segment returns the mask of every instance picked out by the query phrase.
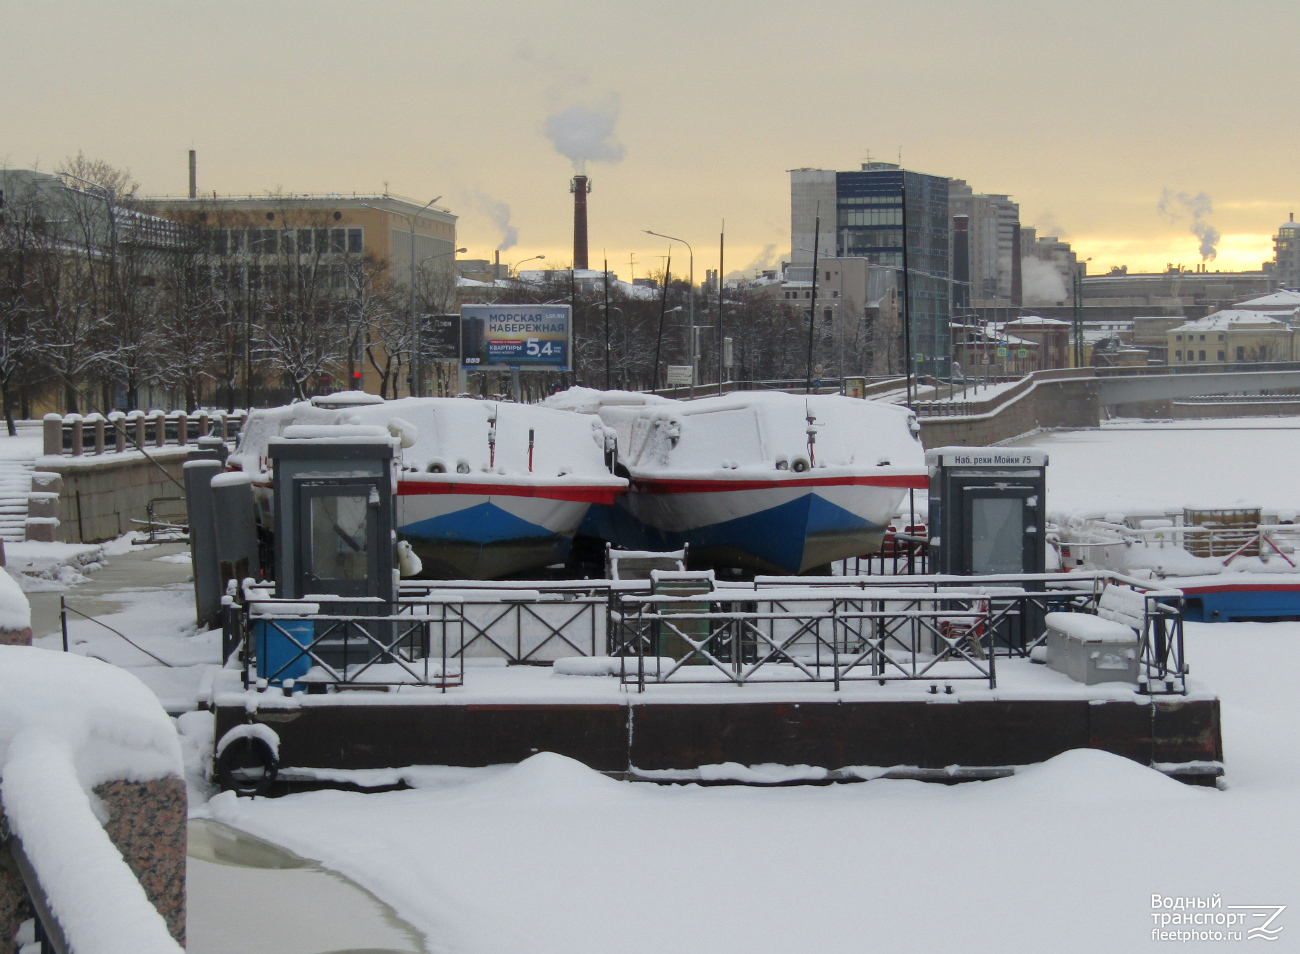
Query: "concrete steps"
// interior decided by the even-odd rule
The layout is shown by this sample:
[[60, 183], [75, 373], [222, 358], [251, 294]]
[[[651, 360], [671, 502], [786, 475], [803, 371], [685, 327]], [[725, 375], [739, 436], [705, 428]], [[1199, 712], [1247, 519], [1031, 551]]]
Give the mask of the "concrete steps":
[[19, 542], [25, 540], [25, 522], [28, 512], [27, 495], [31, 490], [31, 475], [35, 467], [35, 460], [9, 459], [0, 459], [0, 539], [9, 542]]

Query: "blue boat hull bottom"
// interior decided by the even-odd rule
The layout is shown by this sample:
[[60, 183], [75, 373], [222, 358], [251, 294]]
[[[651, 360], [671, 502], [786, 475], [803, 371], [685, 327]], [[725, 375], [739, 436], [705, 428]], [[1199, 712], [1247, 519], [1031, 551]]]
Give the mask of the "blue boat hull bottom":
[[[421, 578], [475, 580], [500, 578], [565, 562], [574, 532], [587, 505], [562, 507], [570, 512], [560, 522], [560, 530], [532, 522], [490, 500], [485, 500], [470, 506], [399, 524], [399, 537], [407, 541], [423, 564]], [[411, 512], [420, 508], [410, 506], [409, 498], [403, 498], [405, 516], [410, 520]], [[556, 507], [546, 508], [553, 513]]]
[[[1210, 623], [1218, 622], [1300, 620], [1300, 584], [1234, 585], [1229, 582], [1217, 585], [1185, 587], [1183, 618], [1187, 621]], [[1180, 581], [1172, 577], [1168, 582], [1176, 586]]]
[[636, 519], [622, 502], [608, 506], [592, 506], [578, 533], [606, 540], [618, 548], [644, 550], [673, 550], [689, 545], [691, 564], [739, 568], [756, 572], [790, 575], [808, 572], [845, 558], [876, 552], [888, 527], [853, 513], [815, 493], [807, 493], [774, 507], [708, 525], [674, 531], [653, 527]]

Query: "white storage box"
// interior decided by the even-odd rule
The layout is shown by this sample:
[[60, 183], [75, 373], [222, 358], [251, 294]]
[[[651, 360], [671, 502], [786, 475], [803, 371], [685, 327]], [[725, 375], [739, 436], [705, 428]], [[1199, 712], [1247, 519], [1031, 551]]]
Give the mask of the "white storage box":
[[1114, 681], [1137, 683], [1140, 653], [1138, 633], [1128, 625], [1086, 614], [1057, 612], [1046, 615], [1047, 665], [1077, 681], [1089, 685]]

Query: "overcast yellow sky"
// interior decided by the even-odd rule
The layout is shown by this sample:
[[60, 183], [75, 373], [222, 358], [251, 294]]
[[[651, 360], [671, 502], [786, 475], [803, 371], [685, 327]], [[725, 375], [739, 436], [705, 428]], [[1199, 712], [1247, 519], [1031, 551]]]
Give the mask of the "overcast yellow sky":
[[1204, 219], [1223, 235], [1210, 269], [1256, 268], [1272, 255], [1271, 236], [1300, 201], [1300, 103], [1294, 66], [1300, 43], [1295, 1], [884, 2], [734, 3], [664, 0], [651, 4], [551, 2], [165, 2], [158, 0], [65, 3], [8, 1], [0, 27], [1, 159], [10, 166], [50, 168], [77, 150], [129, 167], [149, 194], [185, 191], [187, 149], [198, 149], [200, 189], [225, 193], [391, 191], [425, 201], [437, 195], [460, 218], [458, 243], [487, 258], [513, 228], [518, 241], [501, 253], [508, 263], [541, 253], [558, 266], [571, 260], [571, 162], [555, 148], [591, 132], [591, 254], [596, 266], [604, 249], [622, 278], [660, 267], [667, 244], [641, 234], [644, 228], [681, 236], [695, 245], [696, 277], [717, 266], [718, 231], [727, 222], [727, 271], [775, 264], [789, 253], [789, 168], [854, 168], [868, 155], [967, 180], [979, 191], [1011, 194], [1020, 203], [1022, 223], [1071, 240], [1095, 273], [1123, 263], [1133, 271], [1202, 261], [1188, 213], [1175, 219], [1157, 211], [1162, 192], [1208, 195], [1213, 211]]

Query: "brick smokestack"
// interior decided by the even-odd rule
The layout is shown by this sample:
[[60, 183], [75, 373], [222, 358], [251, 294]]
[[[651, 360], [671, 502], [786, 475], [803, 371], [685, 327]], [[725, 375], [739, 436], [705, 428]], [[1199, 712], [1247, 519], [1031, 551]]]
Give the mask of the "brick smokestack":
[[189, 150], [189, 198], [194, 199], [197, 197], [197, 159], [195, 150]]
[[588, 270], [587, 196], [591, 190], [590, 180], [584, 175], [576, 175], [571, 182], [571, 191], [574, 196], [574, 241], [573, 266], [575, 270]]

